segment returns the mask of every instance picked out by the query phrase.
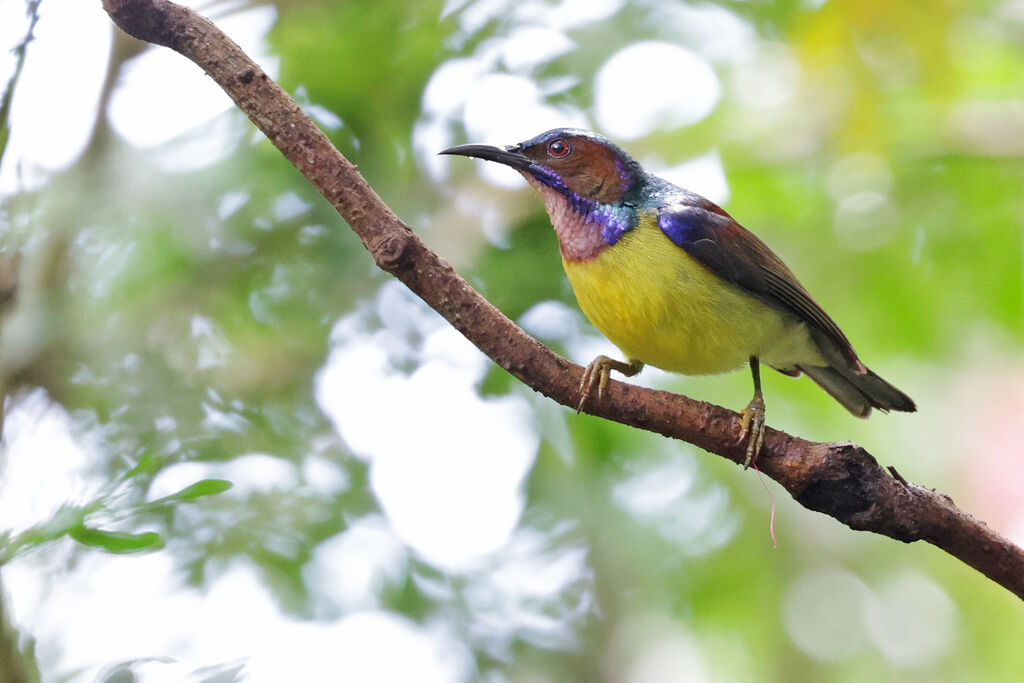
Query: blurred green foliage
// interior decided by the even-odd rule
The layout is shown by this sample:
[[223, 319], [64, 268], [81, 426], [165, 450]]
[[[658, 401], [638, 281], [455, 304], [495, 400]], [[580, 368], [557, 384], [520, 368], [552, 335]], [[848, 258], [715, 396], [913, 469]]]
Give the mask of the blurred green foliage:
[[[79, 552], [170, 552], [194, 585], [205, 585], [239, 558], [253, 562], [288, 614], [313, 617], [319, 604], [303, 573], [318, 544], [381, 510], [366, 463], [352, 454], [314, 400], [314, 377], [327, 360], [333, 323], [368, 303], [386, 280], [341, 220], [265, 140], [249, 136], [227, 158], [196, 171], [169, 173], [115, 136], [101, 111], [92, 146], [80, 161], [37, 190], [1, 198], [2, 254], [20, 254], [18, 300], [4, 315], [4, 335], [29, 330], [34, 343], [1, 359], [7, 413], [40, 388], [70, 414], [78, 436], [95, 445], [91, 469], [110, 484], [92, 503], [63, 508], [31, 529], [5, 529], [1, 554], [7, 561], [75, 539]], [[829, 1], [707, 4], [750, 27], [752, 58], [712, 61], [725, 93], [712, 116], [690, 127], [656, 130], [623, 146], [671, 165], [716, 149], [729, 185], [728, 211], [774, 246], [845, 329], [867, 362], [919, 400], [921, 417], [879, 416], [866, 423], [854, 422], [808, 381], [767, 377], [768, 422], [812, 439], [856, 440], [912, 480], [945, 488], [977, 516], [1004, 515], [965, 473], [1003, 461], [969, 460], [976, 423], [964, 403], [993, 391], [992, 373], [1024, 383], [1024, 127], [1019, 100], [1024, 84], [1024, 23], [1014, 2], [926, 3]], [[670, 636], [690, 647], [706, 680], [1019, 680], [1024, 670], [1024, 622], [1017, 599], [934, 548], [861, 535], [800, 508], [775, 487], [779, 549], [773, 549], [767, 529], [770, 504], [758, 478], [691, 448], [530, 399], [541, 444], [525, 489], [524, 525], [552, 531], [553, 546], [586, 547], [593, 602], [584, 615], [565, 619], [576, 643], [554, 647], [520, 635], [502, 655], [465, 636], [474, 657], [473, 678], [500, 680], [628, 680], [633, 659]], [[306, 106], [320, 107], [341, 119], [328, 134], [404, 219], [513, 320], [547, 299], [574, 307], [543, 207], [529, 192], [486, 186], [467, 162], [435, 180], [412, 142], [426, 85], [438, 68], [530, 22], [512, 3], [495, 3], [485, 20], [465, 27], [484, 2], [283, 2], [268, 41], [281, 62], [280, 82]], [[939, 649], [911, 662], [893, 658], [854, 621], [835, 628], [865, 642], [830, 655], [799, 642], [800, 587], [820, 572], [838, 572], [880, 594], [900, 575], [936, 586], [952, 605], [951, 634]], [[702, 52], [699, 39], [677, 36], [661, 13], [691, 6], [649, 0], [569, 30], [574, 49], [543, 62], [531, 78], [572, 77], [571, 85], [545, 94], [545, 102], [591, 113], [594, 76], [611, 53], [637, 40], [660, 39]], [[414, 553], [400, 580], [382, 588], [382, 605], [424, 624], [443, 615], [471, 635], [476, 622], [466, 599], [479, 575], [452, 576]], [[228, 463], [253, 454], [267, 454], [292, 468], [296, 485], [228, 493], [229, 482], [208, 478], [151, 501], [150, 487], [165, 469], [181, 463]], [[684, 495], [654, 515], [632, 513], [616, 500], [626, 481], [660, 467], [692, 479]], [[793, 94], [781, 105], [763, 108], [742, 91], [766, 55], [782, 53], [794, 68]], [[881, 166], [883, 205], [864, 208], [834, 189], [850, 156]], [[745, 372], [722, 377], [670, 379], [668, 387], [738, 409], [750, 392]], [[303, 467], [314, 456], [343, 472], [346, 486], [329, 494], [308, 483]], [[499, 208], [500, 236], [482, 236], [482, 214], [457, 207], [457, 197]], [[494, 368], [480, 386], [487, 397], [528, 393]], [[1020, 425], [1019, 398], [991, 396], [990, 410]], [[467, 137], [456, 116], [445, 129], [455, 143]], [[562, 352], [572, 352], [571, 338], [545, 339]], [[628, 92], [631, 107], [644, 108], [645, 92]], [[432, 580], [449, 586], [441, 593], [423, 588]], [[1017, 440], [995, 445], [1022, 455]]]

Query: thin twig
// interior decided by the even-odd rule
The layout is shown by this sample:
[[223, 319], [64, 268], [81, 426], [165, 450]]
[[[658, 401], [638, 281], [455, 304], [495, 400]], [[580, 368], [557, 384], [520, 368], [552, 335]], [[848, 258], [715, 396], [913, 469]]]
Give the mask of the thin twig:
[[26, 0], [26, 13], [29, 25], [24, 37], [12, 50], [15, 55], [16, 62], [14, 70], [8, 81], [0, 98], [0, 164], [2, 162], [10, 135], [10, 124], [9, 120], [14, 91], [22, 72], [29, 44], [34, 38], [34, 30], [39, 18], [38, 11], [41, 0]]

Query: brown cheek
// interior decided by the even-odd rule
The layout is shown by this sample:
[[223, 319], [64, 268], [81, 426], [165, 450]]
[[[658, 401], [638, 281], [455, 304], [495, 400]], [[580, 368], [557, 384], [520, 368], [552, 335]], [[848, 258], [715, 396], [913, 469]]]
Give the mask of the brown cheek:
[[617, 164], [615, 155], [605, 150], [601, 150], [601, 154], [596, 156], [592, 163], [594, 173], [592, 187], [592, 196], [603, 203], [613, 203], [620, 200], [625, 189], [620, 174], [620, 170]]
[[610, 191], [609, 185], [611, 185], [606, 175], [602, 173], [592, 173], [588, 171], [569, 175], [563, 175], [566, 185], [574, 192], [580, 196], [596, 200], [603, 203], [608, 203], [614, 199], [609, 200]]

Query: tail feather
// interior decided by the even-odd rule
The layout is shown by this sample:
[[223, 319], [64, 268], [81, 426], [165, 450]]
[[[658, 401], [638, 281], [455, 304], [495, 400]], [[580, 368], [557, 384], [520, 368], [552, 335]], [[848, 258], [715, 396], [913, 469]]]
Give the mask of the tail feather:
[[866, 418], [874, 407], [883, 411], [893, 410], [907, 412], [916, 412], [916, 405], [911, 398], [865, 367], [863, 374], [853, 369], [841, 369], [834, 367], [812, 366], [799, 366], [800, 369], [855, 416]]

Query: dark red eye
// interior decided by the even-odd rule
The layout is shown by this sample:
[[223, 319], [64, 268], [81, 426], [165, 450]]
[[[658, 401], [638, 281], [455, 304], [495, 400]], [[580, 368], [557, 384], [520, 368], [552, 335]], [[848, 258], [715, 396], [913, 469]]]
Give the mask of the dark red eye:
[[550, 156], [556, 158], [561, 158], [566, 156], [571, 152], [571, 148], [565, 139], [557, 138], [548, 144], [547, 151]]

